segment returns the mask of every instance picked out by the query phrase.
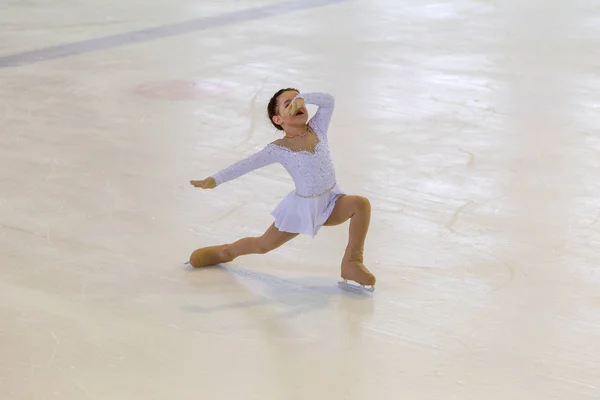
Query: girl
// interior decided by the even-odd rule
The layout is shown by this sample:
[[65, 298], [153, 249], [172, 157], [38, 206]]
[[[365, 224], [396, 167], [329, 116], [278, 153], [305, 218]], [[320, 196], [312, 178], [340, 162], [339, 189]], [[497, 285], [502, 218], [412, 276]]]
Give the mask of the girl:
[[[363, 249], [370, 221], [370, 204], [367, 198], [356, 196], [347, 196], [338, 187], [328, 145], [327, 133], [334, 107], [334, 99], [331, 95], [319, 93], [300, 94], [295, 88], [280, 89], [270, 100], [267, 109], [272, 125], [284, 133], [283, 137], [269, 144], [257, 153], [203, 180], [190, 182], [195, 188], [210, 189], [257, 169], [275, 163], [281, 164], [291, 176], [295, 184], [295, 190], [287, 195], [272, 212], [275, 221], [262, 236], [244, 238], [233, 243], [198, 249], [191, 254], [190, 263], [193, 267], [203, 267], [230, 262], [240, 256], [250, 254], [264, 254], [277, 248], [300, 234], [315, 236], [321, 227], [339, 225], [350, 219], [349, 241], [341, 263], [341, 276], [345, 281], [350, 280], [365, 286], [374, 286], [376, 278], [363, 264]], [[318, 105], [318, 110], [309, 122], [305, 103]]]

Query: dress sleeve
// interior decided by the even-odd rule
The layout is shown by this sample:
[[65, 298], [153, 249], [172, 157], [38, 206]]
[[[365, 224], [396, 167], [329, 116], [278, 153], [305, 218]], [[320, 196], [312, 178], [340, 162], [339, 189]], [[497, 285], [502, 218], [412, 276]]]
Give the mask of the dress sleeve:
[[273, 146], [267, 146], [260, 151], [226, 168], [211, 176], [215, 181], [217, 185], [233, 180], [252, 171], [277, 162], [276, 154], [272, 147]]
[[335, 105], [335, 100], [332, 95], [324, 93], [301, 93], [295, 98], [302, 98], [306, 104], [318, 105], [318, 110], [308, 123], [318, 134], [326, 135], [328, 130], [328, 129]]

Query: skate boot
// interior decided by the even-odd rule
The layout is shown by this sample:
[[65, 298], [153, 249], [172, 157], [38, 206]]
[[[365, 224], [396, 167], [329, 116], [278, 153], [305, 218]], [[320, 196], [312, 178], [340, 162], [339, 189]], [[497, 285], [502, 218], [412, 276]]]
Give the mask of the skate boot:
[[226, 249], [227, 245], [221, 245], [219, 246], [213, 246], [199, 249], [193, 252], [188, 263], [186, 263], [192, 266], [192, 267], [199, 268], [217, 265], [217, 264], [228, 263], [234, 259], [227, 253]]
[[344, 257], [341, 268], [341, 276], [343, 281], [339, 282], [340, 286], [356, 289], [356, 286], [349, 283], [351, 281], [358, 283], [362, 288], [372, 293], [375, 289], [376, 278], [365, 266], [363, 262], [363, 252], [362, 251], [354, 251]]

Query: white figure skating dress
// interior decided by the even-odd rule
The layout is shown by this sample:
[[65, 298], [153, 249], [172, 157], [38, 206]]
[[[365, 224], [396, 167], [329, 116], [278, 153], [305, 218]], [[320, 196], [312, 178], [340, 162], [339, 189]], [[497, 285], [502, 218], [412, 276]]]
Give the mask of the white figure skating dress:
[[295, 183], [295, 191], [290, 192], [278, 205], [271, 214], [275, 219], [275, 225], [280, 231], [304, 234], [314, 237], [329, 217], [333, 210], [337, 199], [345, 195], [337, 185], [335, 173], [328, 145], [327, 132], [334, 108], [335, 100], [331, 95], [320, 93], [299, 94], [296, 98], [302, 98], [306, 104], [313, 104], [318, 106], [318, 110], [308, 124], [317, 135], [318, 141], [313, 153], [306, 151], [293, 151], [285, 147], [270, 143], [259, 152], [211, 176], [218, 186], [254, 170], [276, 163], [281, 164], [289, 173]]

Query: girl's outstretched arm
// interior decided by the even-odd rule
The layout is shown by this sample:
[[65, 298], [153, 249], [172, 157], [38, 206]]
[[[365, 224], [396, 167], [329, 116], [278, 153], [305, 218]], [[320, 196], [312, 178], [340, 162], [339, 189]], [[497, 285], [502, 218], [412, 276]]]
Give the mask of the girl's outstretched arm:
[[221, 184], [235, 179], [252, 171], [277, 162], [276, 154], [271, 145], [267, 147], [251, 156], [240, 161], [202, 181], [192, 181], [190, 182], [193, 186], [205, 189], [211, 189]]

